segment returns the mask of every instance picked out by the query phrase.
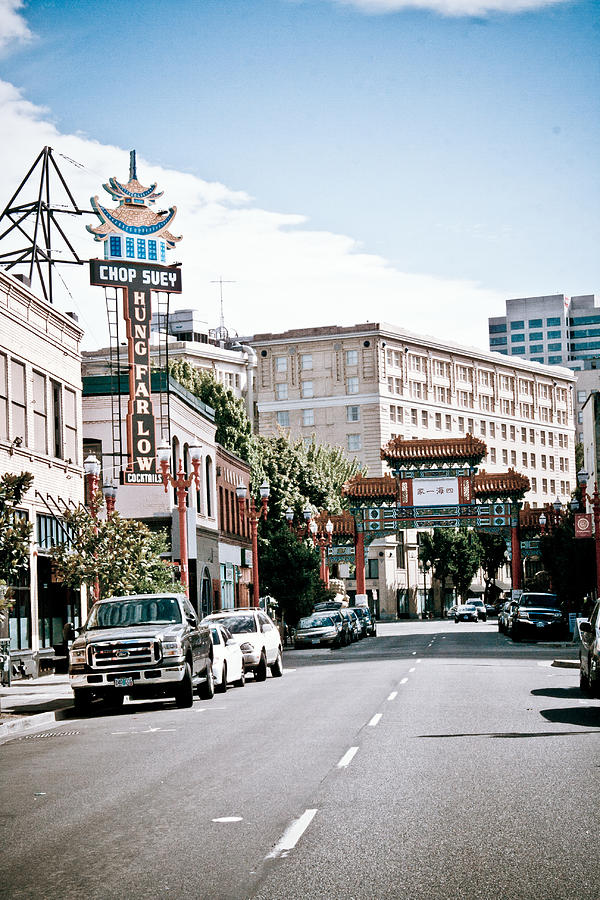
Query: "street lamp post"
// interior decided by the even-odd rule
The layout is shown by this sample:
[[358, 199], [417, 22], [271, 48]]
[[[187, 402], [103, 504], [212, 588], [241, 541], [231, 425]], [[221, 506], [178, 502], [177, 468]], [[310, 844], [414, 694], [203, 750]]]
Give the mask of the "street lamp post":
[[584, 512], [586, 507], [586, 501], [591, 505], [593, 513], [596, 565], [596, 596], [600, 598], [600, 499], [597, 482], [595, 482], [593, 495], [590, 496], [587, 490], [588, 473], [582, 469], [577, 474], [577, 478], [580, 489]]
[[90, 453], [85, 460], [83, 465], [85, 474], [88, 492], [88, 507], [93, 518], [96, 519], [97, 511], [96, 495], [98, 490], [100, 470], [100, 463], [95, 454]]
[[[88, 492], [88, 505], [90, 513], [94, 523], [94, 534], [98, 534], [97, 517], [98, 507], [97, 509], [96, 495], [98, 490], [100, 470], [100, 463], [95, 454], [90, 453], [83, 463]], [[100, 598], [100, 586], [98, 574], [96, 574], [92, 595], [92, 603], [97, 602]]]
[[112, 482], [104, 486], [103, 491], [106, 504], [107, 517], [110, 518], [115, 510], [117, 490], [117, 485], [113, 482]]
[[269, 484], [265, 480], [260, 487], [261, 506], [259, 510], [256, 509], [254, 498], [247, 499], [247, 487], [241, 482], [236, 489], [236, 493], [241, 515], [247, 513], [251, 527], [252, 549], [253, 589], [253, 607], [259, 607], [259, 582], [258, 559], [258, 522], [261, 517], [266, 520], [270, 490]]
[[329, 518], [325, 526], [325, 532], [319, 532], [318, 526], [316, 521], [312, 521], [309, 526], [310, 531], [313, 539], [313, 544], [320, 547], [320, 576], [326, 587], [329, 587], [329, 569], [326, 558], [326, 548], [332, 546], [332, 535], [334, 528], [333, 524]]
[[544, 535], [545, 533], [545, 529], [547, 521], [547, 516], [543, 513], [541, 513], [538, 520], [539, 521], [541, 534]]
[[290, 531], [293, 531], [293, 527], [294, 511], [291, 507], [288, 507], [285, 512], [285, 516], [288, 527]]
[[157, 457], [161, 470], [165, 493], [167, 493], [170, 486], [175, 489], [179, 523], [180, 559], [181, 582], [184, 587], [185, 593], [189, 599], [187, 531], [186, 522], [187, 494], [189, 486], [195, 481], [197, 489], [200, 483], [199, 476], [202, 454], [201, 448], [195, 447], [190, 450], [190, 456], [194, 472], [187, 476], [184, 471], [182, 458], [180, 458], [176, 477], [169, 472], [171, 450], [168, 444], [164, 443], [158, 448]]

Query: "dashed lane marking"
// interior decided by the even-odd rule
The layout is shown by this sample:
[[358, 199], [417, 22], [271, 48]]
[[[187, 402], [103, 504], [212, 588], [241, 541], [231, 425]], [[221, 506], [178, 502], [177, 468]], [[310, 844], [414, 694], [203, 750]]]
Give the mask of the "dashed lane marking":
[[337, 765], [338, 768], [344, 768], [348, 766], [354, 757], [358, 750], [358, 746], [354, 746], [349, 749], [340, 760]]
[[388, 701], [392, 701], [396, 698], [398, 693], [397, 691], [392, 691], [394, 692], [391, 692], [387, 699]]
[[415, 667], [413, 667], [409, 669], [409, 674], [414, 672], [416, 671]]
[[317, 809], [307, 809], [304, 813], [287, 828], [280, 840], [264, 859], [272, 859], [286, 856], [296, 845], [316, 815]]
[[401, 685], [406, 684], [408, 681], [408, 677], [404, 677], [400, 682]]
[[222, 817], [214, 818], [213, 817], [212, 822], [226, 824], [235, 823], [243, 821], [243, 818], [239, 816], [226, 816]]
[[382, 714], [380, 713], [376, 713], [369, 722], [368, 725], [370, 727], [376, 727], [381, 719], [382, 718]]

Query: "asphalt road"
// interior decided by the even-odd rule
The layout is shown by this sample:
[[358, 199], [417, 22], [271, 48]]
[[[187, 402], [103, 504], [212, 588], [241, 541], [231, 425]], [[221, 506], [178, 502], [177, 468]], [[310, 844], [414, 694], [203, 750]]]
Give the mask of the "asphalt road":
[[315, 898], [403, 898], [595, 900], [600, 896], [599, 827], [600, 702], [580, 695], [577, 670], [550, 667], [551, 659], [574, 654], [551, 646], [512, 643], [497, 632], [496, 624], [406, 623], [379, 626], [379, 635], [342, 650], [287, 651], [285, 677], [247, 685], [183, 711], [163, 703], [127, 703], [121, 712], [63, 721], [51, 730], [15, 738], [0, 746], [0, 896], [12, 898], [180, 898], [288, 900]]

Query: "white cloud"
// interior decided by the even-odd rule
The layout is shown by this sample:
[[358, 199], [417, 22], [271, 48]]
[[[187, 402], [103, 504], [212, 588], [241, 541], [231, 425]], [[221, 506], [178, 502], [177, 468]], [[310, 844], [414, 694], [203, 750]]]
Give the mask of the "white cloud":
[[[368, 253], [349, 236], [311, 229], [303, 216], [268, 211], [257, 206], [247, 194], [205, 181], [193, 175], [151, 165], [142, 156], [153, 148], [138, 148], [138, 176], [146, 185], [156, 180], [164, 193], [161, 204], [179, 207], [172, 231], [184, 236], [171, 258], [182, 261], [185, 293], [174, 300], [176, 308], [197, 308], [212, 328], [218, 324], [218, 287], [210, 282], [220, 277], [236, 282], [224, 288], [226, 325], [242, 334], [333, 324], [350, 324], [367, 321], [387, 321], [417, 332], [433, 334], [460, 343], [487, 346], [487, 315], [502, 311], [503, 298], [469, 281], [445, 280], [424, 274], [400, 272], [381, 257]], [[0, 81], [0, 132], [11, 139], [0, 142], [0, 170], [3, 174], [2, 209], [44, 144], [53, 147], [56, 159], [81, 207], [89, 208], [89, 196], [105, 194], [101, 186], [112, 174], [122, 179], [128, 174], [128, 151], [79, 135], [59, 133], [44, 111], [27, 101], [14, 86]], [[107, 335], [103, 292], [88, 285], [87, 269], [67, 266], [59, 268], [73, 298], [57, 279], [57, 307], [77, 311], [86, 333], [86, 348], [106, 344]], [[83, 259], [102, 254], [101, 246], [85, 231], [85, 223], [96, 221], [92, 218], [65, 217], [63, 223]], [[77, 161], [84, 168], [72, 165], [68, 159]]]
[[337, 4], [355, 7], [368, 14], [383, 14], [396, 12], [407, 9], [419, 9], [432, 11], [448, 17], [477, 16], [483, 16], [495, 12], [510, 14], [514, 14], [567, 2], [569, 0], [332, 0]]
[[24, 19], [19, 11], [24, 5], [22, 0], [0, 0], [0, 52], [12, 42], [25, 42], [31, 39], [32, 35]]

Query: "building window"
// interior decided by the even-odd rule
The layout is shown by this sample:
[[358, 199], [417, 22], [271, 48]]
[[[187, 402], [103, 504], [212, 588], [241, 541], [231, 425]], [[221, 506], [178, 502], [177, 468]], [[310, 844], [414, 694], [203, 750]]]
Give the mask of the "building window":
[[532, 477], [531, 480], [531, 484], [532, 490], [533, 492], [537, 492], [537, 479], [534, 477]]
[[361, 435], [357, 433], [347, 434], [347, 445], [348, 451], [359, 451], [361, 448]]
[[545, 494], [549, 493], [548, 492], [548, 482], [546, 478], [542, 478], [542, 492]]
[[464, 417], [460, 416], [459, 418], [458, 416], [458, 430], [462, 433], [464, 432], [465, 428], [465, 422]]
[[524, 328], [524, 320], [514, 320], [516, 321], [511, 321], [510, 326], [511, 331], [516, 330], [523, 330]]
[[345, 354], [346, 364], [348, 366], [354, 366], [358, 365], [358, 350], [352, 349], [354, 350], [346, 350]]
[[497, 324], [489, 324], [489, 334], [498, 333], [506, 333], [507, 329], [506, 323], [501, 323]]
[[417, 399], [423, 399], [425, 392], [425, 386], [420, 382], [410, 382], [409, 389], [410, 387], [410, 396]]
[[7, 440], [8, 436], [8, 397], [7, 374], [7, 358], [5, 354], [0, 354], [0, 440]]
[[287, 373], [287, 357], [283, 356], [279, 356], [275, 358], [275, 366], [276, 372], [281, 373]]
[[534, 429], [530, 429], [529, 432], [529, 439], [530, 443], [534, 444], [535, 442], [535, 433]]
[[528, 325], [529, 323], [529, 328], [541, 328], [543, 323], [541, 319], [530, 319]]
[[550, 482], [550, 492], [554, 495], [556, 492], [556, 483], [554, 479], [551, 479]]
[[528, 465], [528, 456], [527, 452], [523, 452], [522, 455], [522, 463], [523, 467], [527, 467]]
[[28, 438], [26, 430], [26, 386], [25, 365], [14, 360], [11, 360], [11, 417], [12, 421], [11, 438], [21, 437], [25, 446], [28, 446]]
[[288, 387], [287, 383], [281, 383], [275, 385], [276, 400], [288, 400]]
[[536, 457], [534, 453], [530, 453], [530, 464], [532, 468], [535, 468], [536, 466]]
[[480, 432], [482, 436], [486, 436], [486, 422], [483, 420], [481, 420], [480, 425]]
[[135, 258], [135, 246], [133, 238], [128, 237], [126, 240], [126, 257], [131, 259]]
[[109, 252], [111, 257], [122, 257], [122, 246], [121, 237], [113, 235], [109, 237]]
[[502, 463], [505, 465], [509, 464], [508, 463], [508, 452], [506, 449], [502, 449]]
[[[360, 421], [360, 406], [346, 406], [346, 416], [348, 422], [356, 422]], [[390, 407], [390, 419], [393, 420], [391, 415], [393, 409], [395, 414], [395, 407]], [[394, 415], [393, 421], [396, 420]], [[401, 422], [401, 419], [397, 420]]]
[[314, 426], [314, 409], [303, 409], [303, 426]]
[[510, 440], [514, 442], [516, 439], [516, 429], [514, 425], [510, 425]]
[[490, 459], [491, 463], [495, 464], [496, 462], [496, 449], [494, 448], [490, 448]]
[[489, 343], [490, 347], [507, 345], [507, 336], [502, 337], [490, 338]]
[[501, 424], [501, 436], [503, 440], [507, 440], [507, 428], [506, 424]]
[[313, 380], [308, 381], [303, 381], [301, 385], [302, 389], [302, 398], [310, 398], [314, 397]]
[[423, 410], [422, 409], [421, 416], [421, 423], [424, 428], [428, 428], [429, 422], [429, 415], [427, 411]]
[[148, 259], [152, 261], [157, 261], [157, 245], [155, 240], [148, 240]]
[[354, 376], [347, 378], [346, 383], [346, 390], [347, 394], [359, 394], [359, 381], [358, 377]]
[[305, 371], [313, 369], [313, 358], [312, 354], [303, 354], [300, 356], [301, 364], [301, 369]]
[[581, 404], [583, 404], [587, 398], [587, 393], [585, 390], [581, 390], [577, 392], [577, 402]]
[[367, 570], [366, 577], [369, 579], [378, 579], [379, 575], [379, 569], [378, 571], [379, 561], [377, 558], [372, 559], [367, 559]]
[[525, 335], [520, 333], [519, 334], [515, 334], [511, 335], [511, 343], [520, 343], [525, 341]]
[[511, 465], [516, 467], [517, 461], [516, 451], [512, 450], [510, 454], [511, 460]]
[[490, 422], [489, 427], [490, 437], [495, 438], [496, 434], [496, 426], [494, 422]]
[[445, 424], [446, 430], [451, 430], [452, 426], [452, 420], [450, 415], [446, 415], [445, 418]]
[[146, 243], [145, 239], [141, 239], [137, 238], [137, 255], [138, 259], [146, 259]]
[[527, 429], [523, 427], [522, 429], [521, 427], [521, 438], [522, 442], [526, 442], [527, 440]]
[[536, 342], [543, 341], [543, 333], [541, 332], [530, 332], [529, 337], [530, 342]]
[[48, 451], [47, 430], [47, 410], [46, 387], [46, 379], [44, 375], [34, 371], [33, 374], [33, 391], [34, 423], [33, 444], [34, 448], [37, 452], [45, 455]]
[[414, 427], [418, 425], [418, 412], [415, 408], [411, 409], [411, 423]]
[[288, 410], [277, 411], [277, 424], [282, 427], [289, 427], [290, 423], [289, 414]]
[[441, 430], [442, 426], [442, 417], [441, 413], [435, 413], [435, 426], [436, 430]]
[[160, 261], [164, 263], [165, 261], [166, 263], [166, 247], [164, 242], [160, 242]]

